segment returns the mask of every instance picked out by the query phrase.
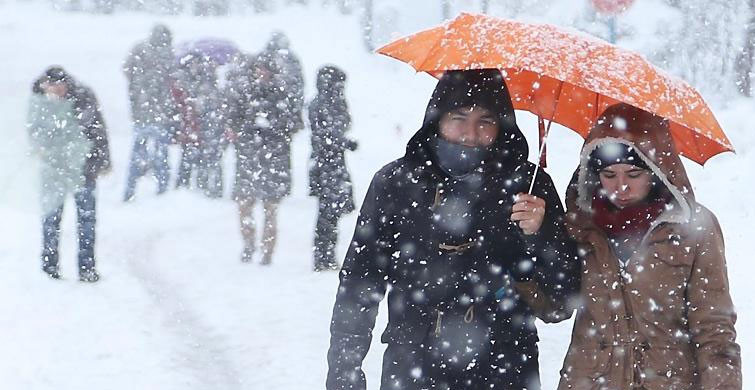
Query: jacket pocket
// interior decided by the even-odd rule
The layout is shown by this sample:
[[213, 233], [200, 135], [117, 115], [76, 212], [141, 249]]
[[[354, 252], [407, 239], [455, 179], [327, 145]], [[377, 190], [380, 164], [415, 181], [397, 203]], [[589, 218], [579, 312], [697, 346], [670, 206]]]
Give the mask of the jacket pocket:
[[599, 383], [601, 377], [605, 376], [610, 356], [610, 347], [604, 348], [598, 345], [592, 346], [570, 348], [564, 361], [564, 365], [560, 372], [562, 386], [567, 385], [565, 388], [583, 389], [591, 389]]
[[693, 353], [687, 348], [677, 346], [668, 348], [652, 347], [644, 352], [644, 358], [642, 362], [643, 382], [646, 388], [651, 389], [684, 390], [697, 388], [693, 385], [696, 372]]
[[470, 318], [464, 313], [444, 313], [439, 310], [436, 322], [431, 330], [431, 335], [427, 340], [427, 345], [433, 359], [446, 365], [447, 369], [458, 372], [475, 365], [475, 362], [482, 362], [488, 359], [495, 344], [496, 348], [501, 341], [494, 338], [494, 334], [486, 323], [478, 319]]
[[675, 267], [691, 267], [694, 261], [695, 253], [695, 245], [690, 243], [685, 237], [675, 233], [667, 233], [649, 243], [649, 256], [668, 266]]
[[427, 338], [430, 331], [431, 324], [426, 321], [422, 321], [421, 323], [396, 325], [389, 324], [386, 328], [381, 337], [381, 342], [385, 344], [412, 345], [418, 345], [424, 342]]

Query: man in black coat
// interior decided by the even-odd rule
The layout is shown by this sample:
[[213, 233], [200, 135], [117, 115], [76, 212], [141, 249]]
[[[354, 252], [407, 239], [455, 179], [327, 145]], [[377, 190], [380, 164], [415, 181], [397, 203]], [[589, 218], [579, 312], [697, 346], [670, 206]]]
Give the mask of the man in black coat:
[[509, 94], [499, 70], [447, 71], [438, 83], [428, 106], [422, 127], [409, 142], [405, 156], [385, 166], [373, 178], [364, 201], [350, 248], [342, 268], [332, 321], [327, 390], [365, 389], [365, 377], [361, 365], [369, 347], [378, 307], [390, 284], [388, 299], [389, 321], [381, 340], [388, 345], [384, 357], [381, 389], [540, 389], [535, 315], [551, 323], [569, 318], [568, 298], [579, 290], [579, 267], [574, 243], [567, 238], [562, 222], [564, 211], [550, 176], [540, 171], [531, 196], [526, 193], [536, 167], [527, 160], [528, 144], [517, 126]]

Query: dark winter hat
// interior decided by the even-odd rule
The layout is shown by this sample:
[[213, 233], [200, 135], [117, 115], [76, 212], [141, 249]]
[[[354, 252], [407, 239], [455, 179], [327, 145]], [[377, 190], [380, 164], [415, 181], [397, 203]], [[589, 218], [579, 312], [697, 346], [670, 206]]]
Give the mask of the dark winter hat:
[[611, 142], [600, 145], [590, 154], [588, 166], [592, 171], [597, 172], [609, 166], [616, 164], [627, 164], [635, 166], [639, 168], [649, 170], [648, 166], [642, 158], [638, 154], [634, 147], [620, 142]]
[[341, 83], [346, 81], [346, 73], [342, 70], [334, 65], [325, 65], [318, 70], [317, 77], [317, 87], [319, 91], [326, 92], [335, 87], [336, 83], [341, 82]]
[[58, 83], [59, 82], [65, 82], [68, 80], [69, 76], [63, 68], [59, 66], [50, 66], [45, 72], [44, 77], [46, 82]]
[[150, 44], [157, 46], [167, 46], [172, 44], [172, 34], [170, 30], [166, 25], [162, 24], [156, 24], [152, 29], [150, 37]]
[[42, 85], [44, 83], [65, 83], [70, 84], [71, 78], [69, 74], [60, 66], [55, 65], [46, 69], [44, 73], [34, 82], [32, 88], [32, 92], [36, 94], [43, 94]]
[[290, 45], [288, 37], [284, 33], [280, 31], [276, 31], [271, 34], [271, 37], [267, 45], [270, 50], [281, 50], [288, 49]]

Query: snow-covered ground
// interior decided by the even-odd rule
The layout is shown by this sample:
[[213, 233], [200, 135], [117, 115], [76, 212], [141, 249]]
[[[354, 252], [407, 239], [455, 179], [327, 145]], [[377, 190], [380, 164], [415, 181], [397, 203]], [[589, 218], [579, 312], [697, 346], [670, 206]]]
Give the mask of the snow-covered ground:
[[[309, 134], [304, 130], [294, 138], [293, 150], [294, 190], [280, 210], [280, 239], [272, 267], [239, 263], [241, 244], [234, 204], [229, 199], [209, 200], [194, 191], [174, 191], [156, 198], [152, 181], [142, 180], [135, 203], [122, 204], [131, 133], [125, 81], [119, 65], [133, 44], [146, 36], [154, 22], [166, 22], [174, 32], [176, 41], [214, 35], [231, 39], [247, 51], [259, 51], [273, 30], [285, 30], [305, 66], [308, 98], [314, 94], [313, 78], [319, 65], [334, 62], [348, 71], [347, 93], [354, 119], [352, 134], [362, 147], [347, 157], [359, 200], [376, 169], [401, 155], [405, 144], [420, 122], [435, 81], [427, 75], [414, 73], [409, 67], [364, 51], [356, 19], [317, 9], [293, 9], [285, 14], [207, 19], [184, 17], [158, 18], [142, 14], [107, 16], [55, 13], [41, 5], [18, 2], [0, 2], [0, 119], [0, 332], [0, 389], [311, 389], [324, 387], [329, 321], [337, 283], [336, 273], [311, 273], [311, 244], [316, 212], [314, 200], [307, 197], [306, 165], [309, 153]], [[94, 286], [76, 281], [75, 213], [69, 200], [63, 222], [62, 281], [50, 281], [39, 271], [40, 219], [37, 203], [36, 166], [28, 155], [24, 123], [31, 82], [50, 64], [61, 64], [98, 93], [109, 129], [114, 163], [113, 171], [98, 182], [97, 266], [104, 278]], [[698, 198], [718, 215], [726, 237], [730, 279], [739, 315], [738, 327], [745, 374], [755, 369], [752, 348], [755, 344], [755, 313], [750, 258], [751, 219], [755, 216], [753, 175], [755, 138], [750, 131], [750, 114], [755, 101], [742, 99], [715, 111], [739, 153], [714, 157], [704, 169], [692, 163], [686, 164]], [[541, 372], [545, 389], [554, 388], [572, 324], [565, 323], [541, 327]], [[549, 171], [562, 191], [575, 167], [581, 138], [558, 126], [549, 141]], [[376, 341], [365, 363], [370, 389], [378, 389], [382, 346]], [[343, 254], [357, 217], [353, 214], [343, 219], [339, 252]], [[535, 146], [536, 125], [532, 115], [519, 113], [520, 125]], [[755, 385], [746, 374], [744, 389]], [[379, 331], [386, 319], [381, 312]]]

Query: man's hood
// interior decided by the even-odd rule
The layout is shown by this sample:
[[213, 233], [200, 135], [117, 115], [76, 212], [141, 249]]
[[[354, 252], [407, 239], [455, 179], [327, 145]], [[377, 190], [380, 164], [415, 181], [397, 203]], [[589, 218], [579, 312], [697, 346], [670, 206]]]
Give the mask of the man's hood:
[[499, 162], [509, 164], [526, 162], [529, 153], [527, 141], [517, 126], [513, 106], [506, 84], [500, 71], [493, 69], [450, 71], [445, 72], [438, 82], [429, 102], [425, 114], [422, 127], [417, 131], [407, 145], [406, 156], [410, 158], [419, 159], [423, 164], [427, 159], [434, 160], [433, 153], [428, 153], [428, 144], [431, 138], [437, 134], [440, 118], [446, 113], [458, 108], [476, 105], [481, 106], [495, 113], [499, 124], [499, 133], [492, 147], [493, 151], [487, 163]]
[[341, 69], [334, 65], [327, 65], [322, 67], [318, 71], [316, 85], [318, 90], [318, 94], [333, 95], [339, 96], [343, 94], [343, 84], [346, 80], [346, 73]]

